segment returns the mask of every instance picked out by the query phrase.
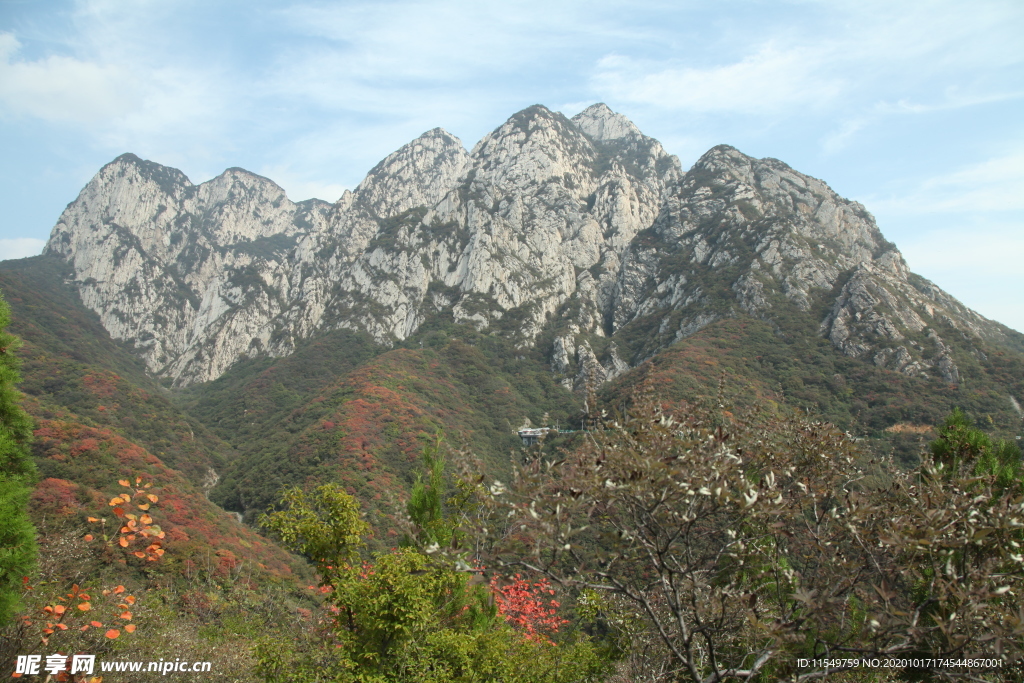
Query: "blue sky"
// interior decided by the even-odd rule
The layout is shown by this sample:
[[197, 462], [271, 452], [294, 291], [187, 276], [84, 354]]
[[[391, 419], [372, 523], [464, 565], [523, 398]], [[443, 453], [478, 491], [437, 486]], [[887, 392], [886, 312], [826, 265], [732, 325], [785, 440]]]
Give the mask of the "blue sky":
[[863, 202], [912, 267], [986, 316], [1024, 331], [1024, 2], [1008, 1], [758, 1], [754, 0], [614, 2], [561, 0], [272, 2], [268, 0], [0, 0], [0, 259], [37, 254], [63, 208], [102, 165], [126, 151], [182, 170], [197, 184], [234, 165], [271, 177], [296, 201], [313, 196], [333, 201], [385, 155], [432, 127], [441, 126], [461, 138], [467, 148], [518, 110], [538, 102], [569, 115], [602, 100], [664, 144], [688, 168], [707, 148], [726, 142], [755, 157], [772, 156], [827, 182], [841, 195]]

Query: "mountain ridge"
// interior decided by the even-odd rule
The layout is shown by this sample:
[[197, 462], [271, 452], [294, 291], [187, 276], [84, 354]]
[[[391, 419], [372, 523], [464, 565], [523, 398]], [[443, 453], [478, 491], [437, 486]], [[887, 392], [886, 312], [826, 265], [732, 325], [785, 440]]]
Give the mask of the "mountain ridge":
[[[112, 336], [132, 344], [154, 374], [179, 387], [216, 378], [241, 357], [291, 354], [299, 341], [333, 329], [362, 330], [386, 347], [407, 338], [433, 314], [507, 334], [529, 347], [548, 326], [564, 329], [545, 352], [565, 385], [580, 387], [580, 370], [603, 382], [719, 318], [743, 313], [770, 320], [791, 306], [806, 314], [842, 280], [819, 327], [839, 352], [902, 372], [934, 374], [956, 384], [960, 371], [937, 327], [940, 322], [967, 336], [1009, 343], [1008, 329], [988, 321], [908, 269], [898, 249], [884, 238], [866, 207], [839, 197], [825, 184], [773, 159], [754, 159], [725, 144], [710, 149], [687, 171], [653, 139], [603, 104], [594, 104], [570, 119], [539, 104], [522, 110], [466, 151], [459, 139], [436, 127], [378, 162], [358, 187], [332, 204], [313, 199], [294, 204], [273, 181], [234, 167], [205, 183], [193, 186], [181, 172], [124, 154], [103, 168], [61, 216], [45, 249], [73, 265], [75, 287]], [[616, 337], [619, 341], [599, 360], [588, 337]]]

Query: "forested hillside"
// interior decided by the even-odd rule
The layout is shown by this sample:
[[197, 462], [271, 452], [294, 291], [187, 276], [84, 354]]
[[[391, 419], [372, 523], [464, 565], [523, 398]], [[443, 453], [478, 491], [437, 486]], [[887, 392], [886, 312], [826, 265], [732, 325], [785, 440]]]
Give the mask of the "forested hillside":
[[[7, 626], [0, 655], [8, 659], [58, 646], [126, 659], [207, 658], [221, 680], [484, 681], [813, 680], [830, 665], [796, 665], [801, 658], [986, 654], [1007, 664], [1021, 652], [1020, 437], [1024, 413], [1024, 335], [984, 318], [911, 270], [865, 208], [775, 159], [754, 159], [725, 144], [711, 149], [687, 172], [657, 142], [602, 104], [570, 119], [539, 105], [520, 111], [469, 150], [437, 128], [388, 156], [337, 202], [291, 202], [274, 182], [236, 168], [197, 186], [176, 170], [126, 154], [105, 166], [61, 215], [43, 256], [0, 263], [0, 290], [13, 311], [10, 331], [20, 337], [21, 403], [33, 421], [31, 452], [38, 474], [28, 505], [40, 548], [38, 570], [22, 584], [23, 614]], [[950, 666], [914, 664], [893, 673], [908, 681], [947, 676]], [[538, 427], [540, 444], [526, 447], [517, 431]]]

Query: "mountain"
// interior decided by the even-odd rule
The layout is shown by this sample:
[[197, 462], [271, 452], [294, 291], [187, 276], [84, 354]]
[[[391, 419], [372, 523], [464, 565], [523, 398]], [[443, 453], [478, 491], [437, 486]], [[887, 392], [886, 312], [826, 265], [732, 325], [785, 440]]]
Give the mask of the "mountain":
[[[772, 159], [756, 160], [726, 146], [714, 147], [684, 174], [677, 160], [625, 118], [599, 103], [570, 119], [538, 105], [519, 112], [466, 153], [459, 141], [441, 129], [431, 130], [381, 161], [358, 187], [331, 205], [314, 199], [294, 205], [273, 182], [237, 168], [195, 187], [179, 172], [126, 154], [104, 167], [60, 217], [45, 251], [69, 262], [83, 303], [96, 312], [112, 337], [130, 343], [153, 374], [179, 387], [214, 379], [242, 357], [290, 355], [301, 341], [329, 329], [361, 330], [386, 347], [409, 337], [433, 314], [499, 331], [530, 347], [552, 322], [565, 328], [545, 351], [568, 386], [580, 371], [612, 377], [714, 321], [743, 313], [780, 324], [783, 317], [810, 313], [816, 297], [827, 296], [830, 310], [816, 322], [840, 353], [911, 375], [925, 373], [956, 384], [960, 373], [944, 334], [1020, 346], [1019, 335], [976, 314], [928, 281], [912, 274], [895, 246], [885, 240], [864, 206], [840, 198], [825, 184]], [[616, 339], [597, 360], [586, 335]]]
[[[1004, 435], [1018, 432], [1024, 387], [1024, 335], [987, 320], [911, 270], [865, 208], [776, 159], [754, 159], [725, 144], [709, 150], [689, 170], [623, 116], [598, 103], [570, 119], [537, 104], [516, 114], [466, 151], [459, 139], [436, 127], [382, 160], [357, 187], [333, 204], [314, 199], [294, 204], [274, 182], [237, 168], [196, 186], [178, 171], [126, 154], [105, 165], [61, 215], [41, 259], [28, 259], [20, 269], [63, 280], [96, 319], [83, 339], [100, 333], [117, 352], [106, 361], [111, 373], [165, 386], [178, 419], [201, 426], [211, 441], [194, 455], [165, 456], [200, 486], [209, 472], [212, 499], [250, 518], [275, 500], [280, 487], [341, 478], [385, 517], [409, 483], [419, 449], [437, 428], [478, 453], [495, 472], [508, 468], [515, 428], [527, 421], [578, 423], [588, 385], [601, 387], [605, 401], [621, 403], [641, 376], [655, 377], [669, 399], [681, 401], [724, 380], [737, 396], [793, 404], [872, 438], [912, 460], [920, 432], [958, 404]], [[130, 421], [111, 425], [130, 437]], [[41, 382], [34, 371], [25, 374], [31, 387]]]
[[[180, 172], [126, 153], [105, 166], [61, 215], [42, 256], [0, 263], [0, 291], [12, 306], [12, 332], [22, 337], [23, 404], [36, 422], [33, 452], [41, 477], [29, 504], [42, 546], [36, 609], [73, 584], [124, 586], [141, 599], [135, 610], [141, 638], [106, 643], [100, 632], [69, 630], [82, 644], [67, 647], [140, 661], [207, 660], [226, 681], [251, 675], [254, 643], [269, 636], [288, 642], [314, 631], [319, 592], [309, 590], [309, 568], [252, 528], [286, 488], [336, 482], [358, 497], [378, 550], [395, 545], [424, 445], [444, 437], [450, 473], [457, 459], [481, 475], [506, 481], [511, 467], [538, 454], [524, 449], [516, 431], [528, 425], [558, 427], [539, 445], [544, 458], [586, 439], [596, 411], [622, 411], [639, 391], [651, 390], [670, 412], [710, 399], [725, 410], [756, 406], [828, 420], [859, 437], [870, 474], [885, 479], [890, 461], [911, 466], [943, 417], [958, 406], [995, 437], [1020, 435], [1024, 397], [1024, 336], [982, 317], [912, 271], [865, 208], [777, 160], [752, 158], [725, 144], [711, 149], [688, 170], [625, 117], [598, 103], [570, 119], [539, 105], [522, 110], [467, 151], [456, 137], [434, 128], [385, 158], [336, 202], [292, 202], [273, 181], [236, 168], [196, 186]], [[86, 539], [120, 490], [119, 479], [152, 481], [160, 502], [150, 512], [166, 533], [164, 557], [154, 563]], [[29, 652], [31, 632], [21, 630], [21, 644], [3, 646]]]

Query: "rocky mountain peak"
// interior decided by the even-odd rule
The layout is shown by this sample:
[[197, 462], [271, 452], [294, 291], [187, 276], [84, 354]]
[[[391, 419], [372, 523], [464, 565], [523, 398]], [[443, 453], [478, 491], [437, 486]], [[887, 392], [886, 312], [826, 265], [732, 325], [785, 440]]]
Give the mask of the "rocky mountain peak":
[[592, 182], [590, 171], [593, 166], [596, 154], [592, 144], [570, 120], [560, 113], [552, 111], [541, 105], [534, 105], [515, 114], [501, 126], [481, 140], [470, 153], [474, 161], [475, 178], [492, 188], [497, 199], [509, 193], [520, 192], [552, 181], [575, 190], [582, 196], [590, 193]]
[[829, 186], [774, 159], [756, 159], [724, 144], [709, 150], [684, 174], [677, 159], [604, 104], [596, 104], [570, 119], [539, 104], [516, 113], [467, 152], [457, 138], [437, 127], [377, 163], [360, 185], [333, 205], [314, 201], [294, 204], [274, 182], [238, 168], [194, 187], [182, 173], [126, 154], [104, 167], [60, 217], [46, 250], [70, 261], [83, 302], [97, 313], [111, 336], [132, 342], [152, 372], [181, 385], [213, 379], [243, 355], [288, 355], [299, 340], [336, 328], [360, 329], [384, 345], [409, 337], [433, 314], [512, 336], [525, 346], [546, 338], [553, 368], [570, 387], [615, 375], [724, 316], [752, 315], [782, 327], [803, 315], [840, 353], [904, 372], [960, 377], [951, 352], [936, 332], [936, 325], [951, 325], [967, 338], [1000, 334], [998, 329], [913, 273], [862, 205], [839, 197]]
[[143, 159], [132, 153], [126, 153], [119, 156], [103, 167], [91, 182], [109, 183], [121, 178], [131, 178], [130, 182], [142, 181], [155, 183], [165, 192], [172, 194], [182, 188], [192, 187], [192, 184], [184, 173], [177, 169], [172, 168], [147, 160]]
[[573, 122], [585, 133], [594, 140], [604, 142], [642, 135], [639, 129], [626, 117], [613, 111], [605, 103], [598, 103], [588, 107], [572, 118]]
[[372, 169], [358, 187], [354, 194], [368, 206], [373, 213], [382, 218], [389, 218], [416, 206], [432, 206], [451, 189], [469, 162], [469, 156], [459, 139], [441, 128], [434, 128], [389, 155]]

